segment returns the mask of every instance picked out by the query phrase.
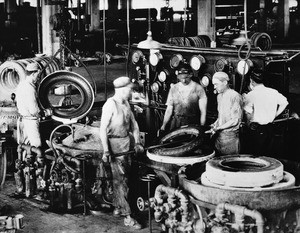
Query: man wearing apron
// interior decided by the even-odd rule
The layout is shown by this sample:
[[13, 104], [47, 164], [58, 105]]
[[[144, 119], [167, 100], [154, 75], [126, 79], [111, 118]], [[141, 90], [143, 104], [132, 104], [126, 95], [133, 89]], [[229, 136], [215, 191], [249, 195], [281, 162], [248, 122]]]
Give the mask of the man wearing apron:
[[234, 90], [229, 87], [229, 76], [224, 72], [216, 72], [213, 76], [212, 80], [215, 90], [218, 94], [217, 98], [217, 102], [218, 118], [213, 125], [212, 123], [210, 133], [215, 134], [215, 147], [218, 154], [221, 155], [238, 154], [240, 150], [239, 128], [242, 121], [243, 114], [242, 105], [242, 98], [240, 94]]
[[128, 77], [120, 77], [114, 80], [115, 93], [113, 97], [108, 98], [102, 109], [102, 113], [100, 127], [100, 140], [101, 138], [104, 153], [102, 159], [105, 164], [109, 163], [111, 168], [113, 183], [113, 206], [115, 207], [114, 214], [125, 216], [124, 223], [126, 226], [130, 226], [136, 229], [141, 229], [141, 225], [134, 219], [130, 216], [131, 212], [131, 209], [128, 202], [128, 175], [130, 167], [130, 161], [129, 156], [124, 156], [114, 157], [115, 154], [129, 151], [134, 142], [135, 146], [136, 153], [143, 152], [143, 147], [140, 143], [139, 128], [129, 104], [128, 100], [131, 96], [132, 90], [132, 85], [133, 85]]
[[171, 120], [170, 127], [171, 131], [184, 125], [194, 124], [197, 125], [205, 125], [206, 120], [207, 97], [203, 87], [199, 84], [192, 80], [192, 70], [188, 64], [184, 64], [179, 68], [177, 76], [179, 82], [175, 84], [170, 88], [166, 104], [167, 106], [162, 125], [160, 130], [164, 131], [167, 125]]
[[38, 79], [40, 70], [37, 63], [29, 63], [26, 68], [27, 75], [25, 79], [20, 82], [17, 88], [16, 93], [16, 102], [19, 114], [20, 114], [17, 125], [18, 125], [18, 143], [20, 144], [24, 143], [25, 144], [29, 144], [36, 147], [41, 147], [42, 143], [41, 142], [41, 138], [39, 128], [39, 121], [41, 109], [39, 108], [37, 96], [36, 83]]

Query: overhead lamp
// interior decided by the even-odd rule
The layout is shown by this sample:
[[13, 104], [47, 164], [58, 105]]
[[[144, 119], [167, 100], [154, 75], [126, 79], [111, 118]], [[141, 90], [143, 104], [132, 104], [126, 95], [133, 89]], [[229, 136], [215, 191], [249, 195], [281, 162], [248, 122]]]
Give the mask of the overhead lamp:
[[154, 40], [153, 40], [152, 36], [152, 32], [150, 31], [149, 31], [147, 33], [147, 39], [138, 43], [137, 47], [141, 49], [160, 49], [162, 47], [160, 43]]

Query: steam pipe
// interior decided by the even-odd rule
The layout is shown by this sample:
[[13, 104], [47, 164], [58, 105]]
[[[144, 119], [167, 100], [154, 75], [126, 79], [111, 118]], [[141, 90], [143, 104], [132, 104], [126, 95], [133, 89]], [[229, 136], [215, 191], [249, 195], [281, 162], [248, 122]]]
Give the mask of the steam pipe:
[[225, 210], [231, 211], [233, 213], [238, 217], [237, 219], [239, 220], [238, 227], [242, 225], [243, 219], [241, 216], [248, 216], [255, 220], [255, 221], [257, 228], [257, 233], [263, 233], [264, 224], [264, 220], [262, 214], [256, 210], [250, 210], [245, 207], [237, 205], [233, 205], [228, 203], [221, 203], [217, 205], [215, 214], [217, 218], [221, 219], [223, 218], [225, 214]]
[[[182, 191], [174, 188], [165, 186], [164, 185], [160, 185], [156, 188], [154, 197], [157, 202], [158, 205], [160, 205], [163, 203], [164, 199], [164, 194], [167, 193], [169, 197], [170, 196], [175, 196], [179, 198], [180, 200], [180, 208], [177, 210], [181, 210], [179, 211], [182, 212], [182, 222], [186, 223], [187, 222], [188, 212], [188, 199], [187, 195], [183, 194]], [[168, 202], [170, 200], [172, 200], [172, 198], [168, 198]], [[168, 203], [172, 206], [173, 206], [172, 203]]]

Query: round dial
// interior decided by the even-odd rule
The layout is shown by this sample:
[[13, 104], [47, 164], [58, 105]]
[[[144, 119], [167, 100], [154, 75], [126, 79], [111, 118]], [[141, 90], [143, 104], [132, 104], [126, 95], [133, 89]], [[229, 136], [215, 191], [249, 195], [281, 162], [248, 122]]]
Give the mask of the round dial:
[[238, 62], [237, 67], [237, 72], [242, 75], [244, 75], [248, 73], [250, 69], [251, 65], [252, 64], [248, 61], [242, 60]]
[[206, 75], [205, 75], [201, 78], [200, 83], [203, 85], [201, 86], [207, 87], [209, 84], [210, 80], [208, 76]]
[[183, 58], [181, 54], [177, 54], [173, 55], [170, 59], [170, 64], [171, 68], [177, 68], [179, 65], [182, 60], [183, 62]]
[[143, 53], [139, 50], [135, 51], [132, 55], [132, 63], [134, 64], [138, 63], [138, 62], [143, 55]]
[[160, 82], [165, 82], [165, 81], [167, 77], [167, 73], [164, 71], [162, 71], [158, 74], [158, 78]]
[[228, 64], [227, 60], [226, 60], [222, 58], [220, 59], [218, 59], [215, 63], [215, 70], [216, 72], [220, 71], [224, 71], [224, 70], [228, 65]]
[[151, 89], [153, 93], [157, 93], [159, 90], [159, 84], [156, 82], [155, 82], [151, 85]]
[[159, 54], [154, 53], [152, 54], [150, 54], [149, 61], [152, 66], [156, 66], [158, 63], [160, 59], [158, 55]]
[[200, 69], [202, 64], [205, 62], [204, 58], [200, 55], [194, 55], [190, 60], [190, 65], [192, 69], [197, 71], [198, 70]]

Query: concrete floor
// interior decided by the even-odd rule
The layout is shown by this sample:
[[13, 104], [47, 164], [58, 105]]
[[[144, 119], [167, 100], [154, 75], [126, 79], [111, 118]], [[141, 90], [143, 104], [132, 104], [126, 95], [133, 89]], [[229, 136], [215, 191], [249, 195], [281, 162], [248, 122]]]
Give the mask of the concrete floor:
[[[0, 193], [0, 216], [13, 216], [17, 214], [22, 214], [24, 217], [24, 228], [16, 232], [31, 233], [41, 233], [39, 232], [48, 233], [97, 233], [115, 233], [119, 232], [126, 233], [135, 232], [144, 233], [149, 232], [147, 217], [147, 212], [139, 213], [137, 218], [144, 228], [139, 231], [123, 225], [123, 217], [116, 217], [111, 214], [113, 213], [103, 213], [99, 216], [94, 216], [89, 213], [85, 215], [81, 212], [74, 214], [58, 214], [44, 210], [49, 206], [33, 199], [29, 199], [23, 198], [17, 199], [9, 196], [15, 191], [14, 180], [12, 176], [8, 176], [4, 186]], [[159, 227], [158, 224], [153, 221], [154, 232], [158, 232]]]

